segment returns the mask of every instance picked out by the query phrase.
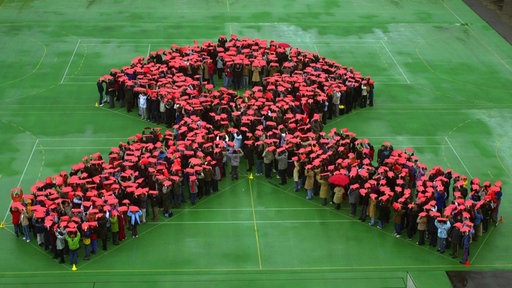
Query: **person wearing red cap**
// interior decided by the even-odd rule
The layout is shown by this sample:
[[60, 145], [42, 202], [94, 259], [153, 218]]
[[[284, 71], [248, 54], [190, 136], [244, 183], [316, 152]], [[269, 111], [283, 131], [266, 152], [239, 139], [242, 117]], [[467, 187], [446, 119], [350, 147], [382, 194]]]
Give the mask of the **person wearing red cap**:
[[378, 201], [378, 205], [377, 208], [379, 213], [378, 220], [377, 228], [382, 229], [383, 229], [384, 224], [389, 222], [390, 214], [390, 202], [389, 197], [386, 195], [381, 197], [380, 201]]
[[88, 260], [90, 259], [91, 243], [91, 235], [92, 233], [90, 227], [87, 226], [89, 225], [86, 225], [82, 226], [81, 234], [82, 236], [82, 243], [84, 246], [84, 256], [83, 260]]
[[80, 239], [81, 235], [79, 231], [75, 230], [65, 234], [64, 236], [68, 243], [69, 250], [70, 264], [75, 266], [78, 262], [78, 251], [80, 247]]
[[23, 229], [21, 223], [21, 213], [20, 209], [11, 205], [10, 210], [12, 221], [11, 221], [13, 225], [16, 238], [19, 238], [19, 235], [23, 233]]
[[236, 63], [238, 62], [235, 62], [232, 68], [233, 83], [234, 89], [234, 90], [238, 90], [242, 88], [242, 87], [243, 67], [242, 62]]
[[307, 191], [307, 195], [306, 198], [307, 200], [311, 200], [313, 197], [313, 191], [315, 179], [315, 174], [314, 169], [313, 171], [309, 165], [305, 167], [305, 180], [304, 189], [308, 190]]
[[127, 213], [128, 216], [130, 220], [131, 230], [132, 234], [132, 238], [134, 238], [138, 237], [138, 226], [141, 222], [141, 218], [142, 214], [141, 210], [136, 206], [130, 206], [130, 208]]
[[[105, 252], [107, 249], [108, 240], [107, 242], [108, 235], [108, 230], [107, 223], [108, 225], [108, 220], [105, 214], [103, 213], [99, 213], [97, 214], [97, 218], [96, 220], [98, 225], [97, 228], [97, 235], [100, 240], [101, 240], [102, 244], [102, 248]], [[99, 211], [102, 212], [102, 210]]]
[[284, 148], [279, 148], [276, 153], [275, 158], [277, 162], [278, 174], [278, 175], [280, 179], [280, 185], [286, 185], [287, 183], [287, 178], [288, 158], [288, 151]]
[[443, 218], [439, 218], [434, 221], [434, 223], [438, 230], [437, 232], [438, 244], [438, 250], [440, 253], [444, 253], [445, 251], [446, 240], [448, 231], [451, 226], [450, 222], [446, 220], [448, 219]]
[[303, 170], [302, 165], [302, 163], [300, 162], [298, 157], [292, 157], [293, 164], [293, 178], [295, 185], [295, 192], [299, 192], [302, 187], [301, 171]]
[[341, 186], [336, 186], [334, 189], [334, 193], [333, 202], [335, 205], [335, 209], [339, 210], [341, 208], [341, 204], [343, 199], [343, 195], [345, 192], [344, 188]]
[[242, 71], [242, 87], [244, 90], [248, 90], [249, 88], [249, 77], [251, 69], [251, 66], [247, 62], [243, 64]]
[[394, 209], [393, 219], [395, 231], [394, 234], [395, 237], [400, 238], [401, 236], [403, 225], [403, 219], [404, 211], [401, 204], [400, 204], [396, 202], [392, 204]]
[[473, 229], [474, 227], [475, 232], [472, 237], [472, 240], [477, 241], [480, 236], [482, 236], [483, 229], [482, 224], [483, 217], [481, 209], [475, 209], [474, 212], [473, 225], [474, 223]]
[[[377, 206], [377, 194], [371, 192], [368, 206], [368, 210], [367, 214], [369, 218], [370, 216], [370, 221], [369, 226], [373, 226], [375, 225], [375, 221]], [[375, 189], [375, 185], [371, 188]], [[370, 193], [369, 191], [367, 194]], [[374, 190], [369, 190], [372, 191]]]
[[54, 255], [54, 259], [60, 258], [60, 262], [59, 263], [61, 264], [65, 263], [64, 255], [65, 243], [66, 239], [65, 238], [66, 232], [64, 226], [60, 226], [62, 227], [57, 227], [55, 231], [56, 239], [56, 254]]
[[[30, 236], [29, 226], [32, 220], [33, 216], [33, 211], [28, 207], [30, 205], [27, 205], [27, 207], [21, 211], [21, 222], [24, 234], [23, 240], [26, 240], [26, 242], [30, 242], [31, 239]], [[28, 199], [27, 202], [29, 201]]]
[[215, 86], [214, 78], [215, 76], [215, 65], [214, 65], [212, 60], [208, 60], [206, 63], [205, 73], [205, 77], [207, 73], [208, 74], [208, 78], [205, 78], [209, 84], [213, 85], [214, 88]]
[[41, 217], [37, 214], [34, 215], [36, 215], [33, 220], [33, 226], [34, 232], [36, 235], [37, 242], [38, 246], [42, 247], [45, 243], [44, 242], [44, 238], [45, 228], [44, 223], [44, 214], [42, 215], [43, 217]]
[[268, 146], [264, 151], [262, 155], [263, 157], [264, 166], [265, 178], [270, 179], [272, 178], [272, 165], [275, 159], [275, 156], [273, 152], [271, 151], [275, 150], [275, 147], [273, 146]]
[[462, 237], [461, 244], [463, 252], [463, 256], [460, 262], [461, 264], [465, 264], [469, 261], [469, 257], [471, 240], [471, 236], [470, 231], [472, 230], [468, 227], [464, 227], [460, 229], [463, 235]]
[[459, 257], [459, 251], [461, 247], [462, 239], [463, 234], [461, 233], [460, 229], [462, 226], [457, 227], [453, 224], [449, 230], [448, 239], [449, 243], [450, 241], [450, 246], [452, 251], [449, 255], [454, 259]]
[[418, 241], [416, 244], [422, 246], [425, 244], [425, 238], [427, 227], [427, 212], [420, 212], [416, 221], [417, 225], [417, 228], [419, 236]]
[[361, 195], [359, 192], [359, 185], [357, 184], [355, 184], [351, 186], [347, 192], [347, 195], [349, 200], [349, 204], [351, 209], [350, 212], [350, 216], [353, 217], [356, 215], [357, 205], [359, 203], [360, 195]]
[[229, 160], [230, 158], [231, 168], [231, 179], [233, 180], [237, 180], [239, 177], [238, 172], [238, 168], [240, 164], [241, 156], [242, 158], [244, 154], [242, 150], [240, 149], [232, 149], [228, 154]]
[[318, 173], [316, 179], [320, 186], [319, 196], [321, 200], [322, 205], [325, 206], [327, 205], [327, 199], [329, 196], [329, 183], [327, 180], [329, 173]]
[[111, 213], [109, 220], [110, 224], [110, 233], [111, 231], [113, 245], [119, 245], [119, 216], [118, 218], [119, 212], [115, 210]]

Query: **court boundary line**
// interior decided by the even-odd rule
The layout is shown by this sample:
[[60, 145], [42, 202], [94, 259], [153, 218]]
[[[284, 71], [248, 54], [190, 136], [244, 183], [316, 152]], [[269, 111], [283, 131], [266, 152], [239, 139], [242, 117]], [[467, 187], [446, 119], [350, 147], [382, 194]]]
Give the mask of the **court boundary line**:
[[[374, 269], [378, 270], [370, 272], [378, 272], [383, 269], [414, 269], [437, 268], [441, 271], [451, 268], [460, 268], [461, 266], [458, 262], [457, 264], [445, 265], [401, 265], [369, 266], [344, 266], [294, 267], [268, 268], [244, 268], [192, 268], [162, 269], [137, 269], [115, 270], [107, 270], [103, 269], [99, 270], [79, 270], [74, 273], [144, 273], [167, 272], [221, 272], [254, 271], [296, 271], [305, 270], [314, 271], [337, 270], [357, 270]], [[14, 271], [8, 272], [4, 271], [0, 271], [0, 275], [9, 275], [52, 274], [69, 273], [69, 269], [62, 271]], [[473, 267], [487, 268], [498, 267], [512, 267], [512, 263], [508, 263], [504, 264], [480, 264], [470, 265]]]
[[60, 82], [61, 85], [64, 81], [71, 64], [78, 48], [80, 44], [81, 40], [82, 39], [78, 39], [77, 44], [76, 42], [75, 48], [71, 56], [67, 66], [64, 72], [64, 74]]
[[470, 172], [468, 168], [465, 164], [464, 162], [455, 149], [449, 140], [447, 136], [444, 137], [446, 141], [458, 159], [462, 165], [463, 167], [471, 178], [473, 178], [473, 177]]
[[[20, 179], [17, 186], [15, 187], [20, 187], [21, 183], [22, 182], [27, 170], [29, 165], [31, 161], [37, 146], [39, 142], [39, 140], [37, 137], [36, 140], [32, 149], [31, 153], [29, 157], [22, 173], [20, 177]], [[5, 215], [2, 221], [2, 223], [5, 223], [5, 219], [6, 220], [10, 210], [10, 207], [13, 201], [12, 202], [12, 198], [9, 204]]]
[[252, 186], [252, 181], [253, 177], [252, 172], [248, 178], [250, 195], [251, 205], [252, 215], [253, 219], [252, 222], [254, 226], [255, 238], [256, 242], [258, 259], [259, 267], [260, 271], [262, 268], [262, 261], [260, 245], [258, 229], [255, 210], [253, 191]]
[[147, 222], [143, 225], [156, 225], [161, 224], [165, 225], [172, 224], [213, 224], [211, 225], [220, 224], [242, 224], [240, 225], [246, 224], [261, 223], [265, 224], [294, 223], [345, 223], [360, 222], [360, 220], [352, 219], [330, 219], [320, 220], [314, 219], [316, 220], [249, 220], [217, 221], [175, 221], [161, 222], [163, 223], [157, 222]]
[[388, 53], [399, 70], [404, 78], [406, 80], [407, 84], [411, 84], [411, 83], [408, 78], [405, 74], [401, 67], [398, 63], [393, 55], [386, 45], [383, 40], [380, 40], [381, 45], [383, 46]]

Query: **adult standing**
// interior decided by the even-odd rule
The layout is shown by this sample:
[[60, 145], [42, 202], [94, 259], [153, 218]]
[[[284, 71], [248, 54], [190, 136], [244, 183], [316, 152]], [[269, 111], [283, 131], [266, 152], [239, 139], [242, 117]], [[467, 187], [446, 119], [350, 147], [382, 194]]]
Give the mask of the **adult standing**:
[[272, 164], [275, 158], [275, 156], [273, 152], [271, 151], [275, 150], [275, 147], [273, 146], [269, 146], [264, 150], [263, 155], [264, 168], [265, 178], [270, 179], [272, 178]]
[[333, 201], [335, 205], [335, 209], [339, 210], [341, 208], [341, 204], [343, 199], [343, 195], [345, 192], [345, 191], [342, 186], [336, 186], [334, 189], [334, 194]]
[[313, 192], [315, 177], [315, 173], [311, 168], [309, 165], [305, 167], [305, 180], [304, 189], [308, 190], [307, 191], [307, 195], [306, 199], [309, 200], [311, 200], [313, 196]]
[[280, 185], [286, 185], [287, 183], [287, 178], [288, 158], [288, 151], [284, 148], [279, 148], [275, 157], [277, 161], [278, 169], [278, 175], [280, 179]]
[[97, 84], [97, 89], [100, 96], [99, 97], [99, 103], [98, 101], [99, 106], [103, 106], [103, 98], [104, 98], [103, 94], [105, 90], [104, 85], [103, 87], [104, 80], [103, 82], [103, 77], [100, 77], [97, 81], [96, 86]]

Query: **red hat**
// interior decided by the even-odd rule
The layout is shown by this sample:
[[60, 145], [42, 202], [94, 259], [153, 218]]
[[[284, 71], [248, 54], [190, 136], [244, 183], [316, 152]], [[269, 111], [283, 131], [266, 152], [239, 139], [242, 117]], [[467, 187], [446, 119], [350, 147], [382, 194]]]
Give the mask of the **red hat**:
[[132, 205], [133, 206], [129, 206], [129, 211], [131, 212], [135, 212], [133, 213], [140, 211], [140, 208], [138, 206]]

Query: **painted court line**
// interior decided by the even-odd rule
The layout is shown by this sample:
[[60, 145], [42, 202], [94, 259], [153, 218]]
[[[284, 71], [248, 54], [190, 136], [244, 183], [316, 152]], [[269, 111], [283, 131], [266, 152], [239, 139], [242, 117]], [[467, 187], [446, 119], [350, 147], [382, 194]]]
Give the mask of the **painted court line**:
[[304, 210], [325, 210], [325, 208], [318, 207], [316, 208], [301, 208], [285, 207], [281, 208], [277, 207], [273, 208], [266, 208], [260, 207], [262, 208], [204, 208], [182, 209], [174, 209], [172, 210], [179, 211], [184, 210], [192, 212], [195, 211], [250, 211], [254, 210], [259, 211], [277, 211]]
[[87, 147], [75, 146], [73, 147], [52, 147], [36, 148], [39, 150], [65, 150], [82, 149], [109, 149], [113, 147], [111, 146], [95, 146]]
[[250, 196], [253, 221], [252, 219], [253, 226], [255, 233], [255, 237], [258, 259], [259, 267], [261, 271], [262, 268], [262, 260], [260, 246], [259, 239], [259, 235], [256, 217], [255, 210], [254, 199], [252, 186], [252, 176], [248, 178], [249, 184]]
[[60, 82], [61, 85], [63, 83], [68, 71], [78, 48], [80, 44], [81, 40], [80, 38], [77, 42], [74, 50], [68, 64], [66, 68], [63, 76]]
[[[20, 186], [23, 179], [28, 168], [35, 151], [39, 141], [39, 139], [36, 139], [36, 141], [34, 144], [33, 148], [29, 157], [22, 173], [19, 181], [16, 187], [18, 187]], [[5, 221], [8, 215], [10, 210], [10, 206], [12, 202], [12, 199], [9, 204], [8, 208], [4, 217], [2, 221], [2, 223], [5, 223]]]
[[[158, 222], [148, 222], [143, 225], [152, 224], [157, 225], [164, 224], [254, 224], [255, 220], [248, 220], [246, 221], [242, 220], [237, 221], [180, 221]], [[356, 222], [360, 222], [360, 220], [342, 219], [320, 220], [313, 220], [259, 220], [255, 221], [259, 224], [262, 223], [278, 223], [276, 224], [283, 223], [335, 223]]]
[[148, 47], [146, 55], [149, 56], [151, 51], [151, 44], [148, 44]]
[[393, 55], [388, 48], [384, 41], [380, 40], [380, 42], [386, 50], [392, 59], [395, 64], [396, 65], [403, 76], [407, 83], [408, 84], [410, 84], [410, 82], [409, 80], [400, 66]]
[[454, 153], [466, 171], [470, 178], [474, 178], [473, 177], [469, 171], [469, 170], [457, 152], [449, 140], [448, 137], [445, 137], [446, 142], [447, 142]]

